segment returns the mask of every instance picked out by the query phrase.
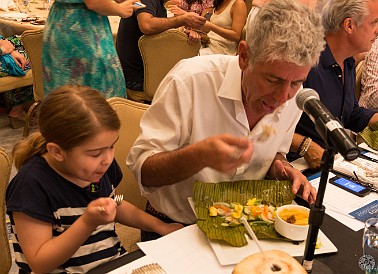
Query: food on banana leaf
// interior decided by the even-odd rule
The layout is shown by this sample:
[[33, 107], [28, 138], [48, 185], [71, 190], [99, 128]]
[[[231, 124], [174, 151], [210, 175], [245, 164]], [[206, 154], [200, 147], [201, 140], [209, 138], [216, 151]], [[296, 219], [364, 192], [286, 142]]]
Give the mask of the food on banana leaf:
[[225, 182], [215, 183], [195, 182], [193, 196], [197, 218], [197, 224], [209, 239], [219, 240], [223, 240], [234, 246], [243, 246], [247, 244], [244, 225], [240, 225], [239, 219], [244, 215], [249, 217], [246, 218], [259, 239], [273, 239], [288, 240], [276, 232], [274, 228], [275, 211], [277, 207], [291, 203], [294, 197], [291, 191], [291, 186], [292, 182], [288, 181], [266, 180], [253, 180], [249, 181]]
[[248, 200], [245, 205], [238, 203], [232, 203], [216, 202], [211, 205], [209, 209], [209, 216], [213, 217], [220, 216], [223, 220], [222, 226], [237, 226], [243, 224], [239, 221], [243, 215], [247, 221], [263, 221], [271, 224], [274, 223], [277, 208], [271, 205], [262, 204], [260, 199], [253, 198]]

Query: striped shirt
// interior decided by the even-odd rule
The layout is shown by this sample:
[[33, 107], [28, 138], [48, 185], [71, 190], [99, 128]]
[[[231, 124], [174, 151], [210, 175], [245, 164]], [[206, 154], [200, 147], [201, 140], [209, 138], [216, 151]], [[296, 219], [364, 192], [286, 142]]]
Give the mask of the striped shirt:
[[[11, 220], [13, 234], [12, 238], [16, 262], [19, 267], [26, 272], [31, 272], [17, 239], [17, 232], [14, 225], [13, 212], [21, 212], [41, 221], [51, 223], [53, 231], [53, 237], [57, 237], [66, 231], [84, 212], [88, 203], [100, 197], [108, 197], [114, 188], [118, 185], [122, 178], [121, 171], [115, 159], [105, 174], [98, 183], [92, 184], [91, 188], [82, 188], [72, 183], [61, 176], [53, 170], [41, 156], [33, 156], [20, 170], [10, 183], [6, 192], [7, 210]], [[115, 222], [109, 224], [99, 226], [75, 253], [72, 257], [50, 273], [84, 273], [97, 266], [113, 259], [126, 252], [124, 248], [122, 247], [115, 231]]]

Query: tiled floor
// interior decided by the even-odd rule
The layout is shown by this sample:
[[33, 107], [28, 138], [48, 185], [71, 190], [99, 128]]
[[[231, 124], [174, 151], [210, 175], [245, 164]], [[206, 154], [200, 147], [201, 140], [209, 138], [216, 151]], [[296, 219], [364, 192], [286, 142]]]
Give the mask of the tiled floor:
[[[13, 129], [10, 124], [8, 117], [4, 114], [0, 114], [0, 146], [4, 148], [9, 154], [14, 144], [22, 138], [23, 128]], [[118, 224], [116, 224], [116, 228], [119, 238], [126, 250], [130, 252], [139, 248], [136, 243], [140, 241], [140, 230]], [[9, 274], [14, 274], [18, 273], [18, 268], [14, 263]], [[16, 173], [15, 168], [12, 168], [11, 178], [13, 178]], [[11, 244], [12, 256], [13, 254], [13, 249]]]

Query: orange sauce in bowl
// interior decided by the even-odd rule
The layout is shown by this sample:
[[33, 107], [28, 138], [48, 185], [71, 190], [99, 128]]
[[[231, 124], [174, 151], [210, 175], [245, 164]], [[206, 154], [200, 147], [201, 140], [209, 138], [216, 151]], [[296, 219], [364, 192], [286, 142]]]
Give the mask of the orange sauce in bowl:
[[278, 214], [280, 218], [288, 223], [298, 225], [304, 225], [302, 226], [308, 225], [309, 213], [309, 212], [304, 210], [292, 208], [287, 208], [282, 210], [281, 210]]

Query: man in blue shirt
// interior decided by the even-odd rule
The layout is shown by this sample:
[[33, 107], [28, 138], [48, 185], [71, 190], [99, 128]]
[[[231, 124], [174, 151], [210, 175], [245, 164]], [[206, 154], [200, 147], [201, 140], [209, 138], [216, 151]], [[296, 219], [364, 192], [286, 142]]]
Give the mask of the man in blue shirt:
[[[330, 0], [323, 8], [322, 20], [325, 32], [326, 48], [321, 54], [318, 65], [312, 68], [303, 86], [317, 91], [322, 102], [334, 116], [338, 118], [345, 127], [355, 132], [360, 132], [369, 124], [378, 122], [378, 114], [373, 110], [360, 107], [355, 95], [356, 76], [354, 55], [369, 50], [378, 34], [378, 0]], [[317, 132], [314, 124], [310, 119], [307, 114], [303, 113], [295, 131], [290, 151], [295, 153], [297, 157], [302, 155], [312, 169], [318, 169], [325, 146], [325, 142]]]

